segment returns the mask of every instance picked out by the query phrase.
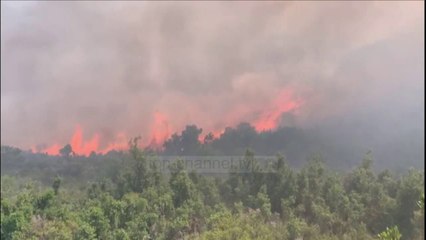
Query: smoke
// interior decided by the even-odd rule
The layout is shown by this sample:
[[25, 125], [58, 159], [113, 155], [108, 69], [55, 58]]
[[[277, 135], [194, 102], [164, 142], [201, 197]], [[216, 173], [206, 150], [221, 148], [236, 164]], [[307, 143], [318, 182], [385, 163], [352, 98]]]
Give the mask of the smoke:
[[174, 132], [182, 130], [186, 124], [198, 124], [205, 134], [210, 131], [218, 134], [227, 126], [233, 126], [243, 121], [254, 124], [257, 130], [273, 129], [279, 126], [295, 126], [314, 129], [321, 128], [331, 143], [348, 141], [347, 146], [356, 146], [352, 139], [368, 139], [358, 148], [363, 149], [365, 144], [381, 146], [392, 141], [398, 146], [401, 135], [416, 143], [403, 149], [424, 153], [421, 148], [424, 114], [424, 41], [423, 2], [161, 2], [1, 2], [1, 131], [2, 143], [27, 148], [36, 146], [40, 149], [56, 144], [61, 145], [79, 139], [80, 150], [110, 149], [124, 144], [126, 138], [141, 135], [145, 144], [162, 141]]

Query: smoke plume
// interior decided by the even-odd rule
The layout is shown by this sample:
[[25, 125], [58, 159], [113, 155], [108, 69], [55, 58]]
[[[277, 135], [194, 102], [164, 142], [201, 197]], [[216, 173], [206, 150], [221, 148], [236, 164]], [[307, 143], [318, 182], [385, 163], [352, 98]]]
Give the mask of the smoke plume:
[[243, 121], [252, 123], [258, 131], [274, 129], [281, 126], [292, 126], [318, 130], [337, 151], [349, 147], [361, 151], [371, 148], [384, 152], [393, 146], [399, 146], [399, 152], [415, 153], [415, 158], [423, 156], [424, 128], [424, 12], [422, 2], [175, 2], [1, 2], [1, 136], [3, 144], [54, 152], [67, 143], [71, 143], [76, 152], [104, 151], [125, 146], [128, 138], [140, 135], [144, 144], [159, 143], [188, 124], [195, 124], [203, 128], [203, 135], [212, 132], [217, 136], [228, 126], [234, 126]]

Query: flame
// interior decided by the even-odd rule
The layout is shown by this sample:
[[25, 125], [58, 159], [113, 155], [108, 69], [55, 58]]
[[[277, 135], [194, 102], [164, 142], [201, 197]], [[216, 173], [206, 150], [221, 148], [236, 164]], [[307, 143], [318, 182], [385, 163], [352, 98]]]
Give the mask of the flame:
[[149, 144], [144, 144], [154, 149], [161, 149], [162, 147], [162, 143], [167, 140], [170, 136], [169, 126], [169, 122], [167, 116], [164, 114], [157, 111], [154, 114], [153, 122], [151, 125], [151, 131], [149, 139], [151, 139], [150, 140]]
[[[120, 133], [118, 136], [117, 141], [108, 144], [108, 146], [102, 149], [99, 149], [99, 134], [94, 134], [90, 140], [85, 141], [83, 137], [83, 131], [80, 125], [77, 125], [74, 132], [70, 142], [71, 147], [75, 154], [80, 155], [89, 156], [92, 152], [104, 154], [112, 150], [124, 150], [128, 145], [127, 139], [124, 134]], [[53, 144], [53, 145], [44, 149], [38, 152], [35, 147], [30, 148], [33, 152], [37, 152], [45, 153], [49, 155], [59, 155], [62, 147], [58, 144]]]
[[223, 128], [222, 130], [216, 130], [210, 131], [200, 134], [199, 138], [197, 139], [202, 143], [203, 143], [206, 136], [210, 133], [213, 135], [213, 139], [218, 139], [224, 132]]
[[[293, 99], [289, 90], [282, 90], [274, 101], [273, 100], [269, 108], [264, 108], [258, 118], [253, 121], [252, 124], [258, 132], [277, 129], [282, 113], [297, 110], [301, 105], [301, 101]], [[76, 127], [71, 139], [70, 144], [75, 154], [89, 156], [92, 152], [105, 154], [113, 150], [124, 150], [128, 148], [128, 142], [129, 138], [123, 132], [119, 133], [113, 141], [109, 143], [106, 147], [100, 148], [100, 134], [94, 134], [87, 142], [83, 137], [83, 130], [79, 123]], [[146, 146], [154, 149], [161, 150], [164, 142], [171, 136], [171, 133], [176, 131], [170, 127], [169, 120], [166, 114], [156, 111], [153, 115], [152, 122], [150, 125], [150, 131], [147, 138], [143, 139], [141, 143], [142, 147]], [[47, 148], [46, 148], [41, 151], [37, 151], [35, 147], [30, 148], [34, 152], [42, 152], [51, 155], [59, 155], [60, 148], [62, 148], [60, 144], [54, 144]], [[206, 131], [199, 136], [199, 141], [204, 143], [204, 139], [207, 134], [212, 133], [214, 140], [218, 138], [224, 133], [224, 129], [216, 127], [214, 130]]]
[[31, 152], [34, 153], [38, 152], [35, 146], [31, 146], [30, 149]]
[[61, 148], [61, 146], [57, 144], [55, 144], [43, 150], [43, 152], [44, 152], [49, 155], [58, 155]]
[[254, 122], [254, 127], [258, 132], [263, 131], [275, 129], [278, 127], [279, 121], [283, 113], [292, 111], [300, 107], [301, 103], [302, 102], [298, 101], [292, 100], [290, 91], [283, 90], [274, 101], [271, 107], [265, 110], [261, 115], [259, 119]]
[[105, 154], [113, 150], [123, 150], [127, 149], [128, 145], [128, 140], [129, 140], [124, 133], [119, 133], [113, 143], [109, 143], [108, 146], [96, 152], [100, 153]]
[[55, 144], [51, 146], [41, 150], [39, 150], [34, 146], [31, 147], [31, 151], [34, 153], [44, 153], [50, 155], [59, 155], [59, 152], [61, 148], [59, 144]]
[[79, 155], [84, 155], [88, 156], [91, 152], [95, 152], [98, 151], [99, 143], [99, 136], [100, 135], [96, 134], [92, 137], [92, 139], [87, 142], [84, 142], [83, 137], [83, 133], [82, 128], [78, 124], [75, 131], [75, 132], [71, 140], [71, 144], [70, 144], [74, 152]]

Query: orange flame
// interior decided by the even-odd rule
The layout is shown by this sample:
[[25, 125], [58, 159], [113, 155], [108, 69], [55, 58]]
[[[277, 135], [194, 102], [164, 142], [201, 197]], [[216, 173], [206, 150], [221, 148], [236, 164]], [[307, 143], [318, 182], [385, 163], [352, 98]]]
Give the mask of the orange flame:
[[117, 136], [117, 137], [113, 143], [109, 143], [107, 147], [96, 152], [98, 152], [104, 154], [108, 153], [109, 151], [116, 150], [123, 150], [127, 149], [128, 145], [128, 140], [129, 140], [124, 133], [119, 133]]
[[154, 113], [154, 119], [150, 129], [151, 129], [150, 138], [149, 136], [150, 141], [149, 144], [145, 144], [152, 148], [157, 149], [161, 149], [162, 147], [162, 143], [167, 140], [170, 136], [169, 127], [169, 123], [168, 119], [166, 115], [157, 111], [157, 112]]
[[49, 147], [42, 151], [48, 154], [49, 155], [58, 155], [61, 148], [58, 144], [55, 144]]
[[261, 115], [259, 119], [255, 121], [254, 126], [258, 132], [268, 130], [277, 129], [281, 115], [286, 112], [292, 111], [300, 107], [301, 103], [298, 101], [292, 100], [289, 91], [284, 90], [280, 93], [278, 97], [273, 103], [271, 108], [265, 110]]
[[[292, 99], [290, 91], [284, 89], [273, 102], [269, 108], [265, 108], [257, 119], [252, 123], [257, 132], [268, 130], [277, 129], [281, 115], [285, 112], [293, 111], [297, 109], [301, 106], [301, 102], [297, 100]], [[128, 139], [124, 133], [119, 133], [114, 140], [105, 147], [100, 149], [99, 143], [100, 139], [99, 134], [94, 134], [90, 140], [86, 141], [83, 138], [83, 131], [79, 124], [77, 125], [70, 142], [70, 144], [75, 154], [89, 156], [92, 152], [105, 154], [112, 150], [125, 150], [128, 146]], [[152, 122], [150, 126], [150, 132], [148, 136], [141, 145], [160, 150], [162, 149], [162, 145], [170, 136], [173, 129], [170, 128], [168, 117], [164, 114], [158, 111], [154, 113]], [[51, 155], [58, 155], [61, 148], [60, 144], [54, 144], [38, 152], [42, 152]], [[204, 131], [202, 135], [199, 138], [200, 143], [204, 141], [205, 136], [211, 132], [213, 135], [214, 139], [219, 138], [224, 131], [217, 128], [212, 131]], [[36, 148], [32, 146], [31, 150], [36, 153]]]
[[79, 155], [84, 155], [88, 156], [91, 152], [95, 152], [98, 151], [99, 141], [99, 137], [96, 133], [92, 138], [92, 139], [87, 142], [84, 142], [83, 137], [83, 132], [80, 126], [78, 124], [75, 131], [75, 132], [71, 140], [71, 146], [74, 152]]
[[[104, 154], [112, 150], [121, 150], [125, 149], [128, 145], [127, 138], [123, 134], [119, 134], [116, 142], [110, 144], [106, 147], [102, 149], [99, 149], [99, 135], [95, 134], [88, 142], [83, 139], [83, 131], [79, 124], [77, 125], [70, 142], [70, 144], [75, 154], [80, 155], [89, 156], [93, 152], [98, 153], [102, 153]], [[49, 155], [59, 155], [61, 147], [58, 143], [51, 146], [40, 151], [37, 151], [35, 147], [30, 148], [34, 152], [39, 152], [46, 153]]]

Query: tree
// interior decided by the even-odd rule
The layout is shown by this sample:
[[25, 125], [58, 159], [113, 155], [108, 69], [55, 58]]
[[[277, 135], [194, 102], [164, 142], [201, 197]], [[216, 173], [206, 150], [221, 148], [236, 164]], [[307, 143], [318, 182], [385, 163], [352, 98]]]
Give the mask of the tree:
[[54, 191], [55, 195], [58, 195], [59, 190], [62, 180], [59, 176], [56, 176], [53, 182], [52, 187]]
[[378, 235], [379, 239], [382, 240], [397, 240], [401, 239], [402, 236], [399, 231], [397, 226], [395, 226], [391, 228], [386, 228], [386, 230], [379, 234]]
[[199, 140], [200, 134], [202, 133], [202, 129], [197, 127], [196, 125], [187, 125], [180, 135], [176, 134], [176, 133], [171, 136], [172, 137], [165, 141], [163, 145], [164, 149], [164, 153], [168, 154], [177, 155], [184, 155], [199, 154], [201, 151], [201, 143]]
[[425, 229], [424, 214], [424, 193], [423, 193], [420, 199], [417, 203], [417, 204], [419, 208], [417, 211], [415, 211], [413, 219], [412, 218], [412, 223], [415, 227], [415, 234], [416, 238], [414, 239], [424, 239], [424, 234], [425, 232], [424, 227]]
[[424, 193], [423, 193], [420, 199], [417, 203], [418, 207], [419, 205], [420, 210], [424, 210]]
[[253, 204], [256, 209], [260, 209], [260, 210], [262, 214], [265, 218], [269, 218], [271, 215], [271, 205], [269, 197], [267, 194], [267, 189], [266, 185], [262, 185], [262, 186], [257, 194], [256, 198], [254, 199]]
[[87, 209], [83, 212], [85, 222], [89, 223], [91, 227], [93, 227], [94, 228], [97, 239], [105, 239], [107, 235], [109, 225], [108, 220], [105, 215], [103, 210], [101, 208], [97, 207], [94, 206]]
[[173, 198], [175, 207], [179, 207], [186, 201], [191, 199], [194, 195], [196, 190], [194, 184], [188, 175], [185, 169], [182, 161], [178, 161], [170, 166], [171, 176], [169, 182], [171, 188], [173, 192]]
[[69, 158], [70, 154], [74, 152], [73, 151], [72, 148], [70, 144], [66, 144], [63, 148], [59, 150], [60, 154], [64, 157]]
[[192, 154], [196, 154], [199, 152], [200, 148], [201, 145], [199, 141], [199, 137], [202, 132], [202, 129], [197, 127], [196, 125], [188, 125], [182, 133], [181, 136], [182, 136], [181, 140], [183, 149], [182, 153], [186, 155]]
[[[371, 157], [367, 155], [360, 166], [347, 173], [331, 171], [320, 158], [315, 158], [300, 169], [291, 168], [285, 158], [279, 155], [274, 163], [264, 165], [249, 149], [237, 164], [240, 168], [232, 168], [227, 179], [222, 175], [215, 177], [186, 171], [184, 162], [178, 160], [170, 165], [170, 174], [162, 175], [156, 166], [156, 158], [138, 148], [138, 138], [130, 141], [130, 151], [108, 155], [96, 155], [88, 162], [84, 156], [75, 157], [75, 161], [49, 161], [58, 157], [37, 154], [34, 161], [16, 161], [30, 171], [13, 171], [17, 176], [1, 176], [1, 239], [189, 239], [302, 239], [332, 240], [349, 239], [364, 240], [383, 239], [390, 240], [405, 239], [422, 240], [424, 233], [424, 172], [413, 169], [400, 178], [386, 169], [377, 174], [372, 169]], [[231, 134], [236, 140], [239, 133], [250, 133], [250, 127], [243, 125]], [[44, 183], [24, 180], [19, 176], [23, 173], [30, 178], [40, 178]], [[194, 141], [199, 131], [190, 127], [187, 133]], [[25, 159], [29, 153], [20, 153], [21, 157]], [[68, 180], [65, 186], [59, 176]]]
[[207, 134], [204, 138], [204, 139], [203, 143], [206, 144], [211, 144], [213, 142], [214, 138], [213, 132], [212, 134], [211, 132]]
[[404, 237], [408, 239], [412, 239], [415, 232], [414, 224], [412, 224], [412, 220], [416, 211], [418, 207], [418, 201], [421, 197], [423, 191], [424, 185], [424, 176], [418, 170], [411, 169], [408, 174], [402, 178], [400, 187], [399, 187], [397, 195], [397, 204], [396, 213], [397, 225], [401, 228], [401, 232]]

